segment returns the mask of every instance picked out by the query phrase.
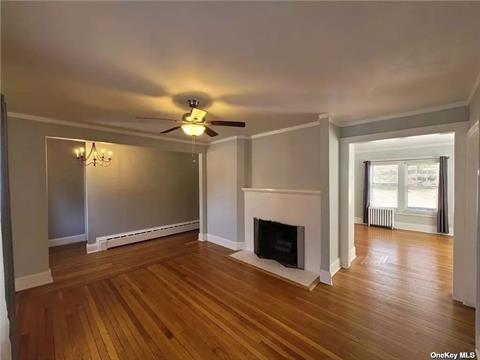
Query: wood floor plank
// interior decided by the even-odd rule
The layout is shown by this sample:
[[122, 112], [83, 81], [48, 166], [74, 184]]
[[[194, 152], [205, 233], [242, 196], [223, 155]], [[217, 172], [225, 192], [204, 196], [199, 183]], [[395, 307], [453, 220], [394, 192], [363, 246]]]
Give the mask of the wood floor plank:
[[73, 244], [50, 249], [50, 264], [55, 283], [17, 293], [17, 329], [20, 359], [222, 359], [427, 359], [432, 351], [472, 351], [474, 347], [474, 310], [452, 300], [452, 237], [446, 236], [355, 226], [357, 257], [350, 269], [338, 271], [333, 280], [334, 286], [319, 284], [311, 293], [230, 259], [231, 250], [206, 242], [197, 242], [197, 233], [190, 232], [91, 254], [85, 254], [84, 244]]

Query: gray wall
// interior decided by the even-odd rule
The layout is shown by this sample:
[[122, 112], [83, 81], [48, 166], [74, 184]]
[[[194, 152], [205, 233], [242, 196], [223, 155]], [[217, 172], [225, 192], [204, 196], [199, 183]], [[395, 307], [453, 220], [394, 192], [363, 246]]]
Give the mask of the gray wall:
[[321, 152], [320, 127], [316, 126], [307, 128], [261, 137], [251, 139], [251, 186], [255, 188], [300, 189], [320, 189], [322, 169], [326, 173], [328, 173], [327, 169], [321, 167], [323, 163], [320, 159]]
[[199, 220], [199, 196], [198, 165], [197, 154], [194, 163], [191, 154], [176, 152], [168, 152], [152, 147], [142, 147], [125, 145], [103, 144], [97, 146], [113, 151], [114, 157], [110, 167], [96, 167], [90, 166], [86, 168], [88, 219], [88, 243], [94, 243], [97, 237], [165, 225], [195, 220]]
[[330, 265], [339, 258], [338, 220], [338, 209], [339, 193], [338, 189], [340, 128], [332, 124], [328, 120], [324, 120], [319, 125], [302, 129], [251, 139], [251, 187], [258, 188], [297, 189], [320, 189], [322, 202], [322, 230], [321, 269], [330, 272]]
[[422, 127], [436, 125], [466, 121], [469, 119], [469, 110], [467, 106], [463, 106], [450, 109], [437, 111], [385, 120], [362, 124], [344, 127], [341, 130], [341, 137], [347, 137], [377, 133], [399, 130]]
[[80, 147], [84, 147], [86, 143], [76, 141], [48, 138], [47, 141], [47, 164], [48, 208], [48, 235], [49, 239], [53, 239], [83, 234], [85, 233], [85, 202], [84, 179], [84, 166], [74, 158], [74, 149]]
[[238, 224], [237, 213], [238, 209], [237, 205], [237, 201], [239, 194], [239, 188], [237, 185], [237, 140], [231, 140], [209, 146], [207, 154], [207, 230], [209, 235], [214, 235], [232, 241], [245, 241], [242, 239], [238, 239], [238, 228], [244, 224]]
[[[384, 160], [408, 158], [426, 156], [424, 157], [437, 156], [449, 156], [448, 180], [449, 224], [453, 228], [454, 210], [453, 202], [454, 200], [454, 168], [455, 164], [454, 157], [454, 145], [442, 145], [438, 146], [409, 148], [393, 150], [386, 150], [371, 152], [365, 152], [355, 153], [355, 178], [354, 182], [355, 190], [355, 196], [354, 200], [355, 210], [355, 218], [363, 218], [363, 207], [364, 166], [363, 162], [367, 160]], [[435, 225], [437, 220], [433, 217], [423, 216], [405, 215], [397, 214], [395, 220], [396, 222], [425, 225]]]
[[[15, 273], [16, 277], [29, 275], [49, 270], [48, 247], [48, 203], [46, 179], [46, 161], [45, 140], [47, 136], [80, 139], [88, 139], [107, 142], [143, 146], [150, 146], [169, 151], [190, 152], [192, 148], [190, 144], [137, 136], [100, 130], [76, 127], [14, 118], [9, 117], [9, 163], [11, 194], [12, 223]], [[205, 151], [205, 146], [197, 145], [195, 151]]]

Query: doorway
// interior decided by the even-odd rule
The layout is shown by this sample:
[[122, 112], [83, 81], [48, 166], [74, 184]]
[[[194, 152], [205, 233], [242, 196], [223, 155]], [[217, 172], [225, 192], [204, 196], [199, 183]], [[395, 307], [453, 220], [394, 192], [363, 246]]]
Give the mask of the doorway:
[[453, 212], [455, 216], [453, 220], [453, 227], [455, 231], [455, 238], [453, 242], [453, 298], [468, 304], [469, 300], [466, 294], [467, 288], [474, 284], [466, 284], [462, 279], [468, 278], [468, 273], [475, 265], [475, 257], [467, 252], [469, 240], [466, 235], [465, 227], [466, 205], [467, 194], [464, 187], [466, 168], [466, 139], [467, 123], [454, 123], [411, 129], [348, 137], [341, 139], [340, 161], [340, 250], [342, 267], [348, 268], [357, 255], [355, 244], [355, 144], [373, 141], [424, 135], [454, 133], [454, 151], [455, 165], [453, 178], [456, 185], [453, 194]]

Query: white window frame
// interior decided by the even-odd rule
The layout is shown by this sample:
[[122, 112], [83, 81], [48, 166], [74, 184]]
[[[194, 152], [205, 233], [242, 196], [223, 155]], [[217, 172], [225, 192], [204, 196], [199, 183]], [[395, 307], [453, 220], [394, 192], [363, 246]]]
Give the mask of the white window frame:
[[373, 188], [375, 185], [373, 181], [374, 179], [374, 167], [377, 165], [396, 165], [397, 167], [397, 185], [396, 189], [397, 195], [397, 206], [393, 207], [387, 207], [389, 208], [396, 209], [396, 211], [398, 211], [400, 204], [400, 188], [401, 174], [400, 163], [396, 161], [375, 161], [375, 162], [371, 164], [370, 175], [370, 202], [372, 205], [373, 201]]
[[[431, 209], [431, 208], [412, 207], [408, 207], [408, 191], [409, 187], [408, 182], [408, 165], [415, 164], [439, 164], [439, 159], [428, 159], [408, 160], [403, 163], [403, 168], [404, 176], [403, 174], [404, 182], [404, 187], [403, 192], [404, 204], [403, 211], [406, 213], [418, 214], [433, 215], [437, 215], [438, 208]], [[436, 188], [438, 192], [438, 183]]]

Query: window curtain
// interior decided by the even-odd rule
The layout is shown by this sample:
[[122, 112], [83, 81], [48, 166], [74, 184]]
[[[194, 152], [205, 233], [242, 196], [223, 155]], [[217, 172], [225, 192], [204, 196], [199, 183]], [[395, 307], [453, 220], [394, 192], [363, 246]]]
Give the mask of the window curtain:
[[16, 359], [15, 326], [15, 292], [14, 277], [12, 237], [10, 207], [9, 177], [8, 172], [7, 135], [7, 112], [5, 99], [4, 95], [1, 95], [0, 130], [0, 198], [1, 206], [0, 210], [2, 251], [3, 255], [5, 295], [10, 329], [10, 335], [9, 333], [12, 355], [12, 359]]
[[365, 161], [364, 164], [364, 178], [363, 199], [363, 223], [367, 224], [368, 222], [368, 209], [370, 206], [370, 186], [371, 162], [369, 161]]
[[447, 176], [448, 172], [448, 157], [444, 156], [441, 156], [439, 162], [439, 172], [438, 195], [438, 199], [437, 222], [437, 233], [449, 233], [448, 212], [448, 180]]

